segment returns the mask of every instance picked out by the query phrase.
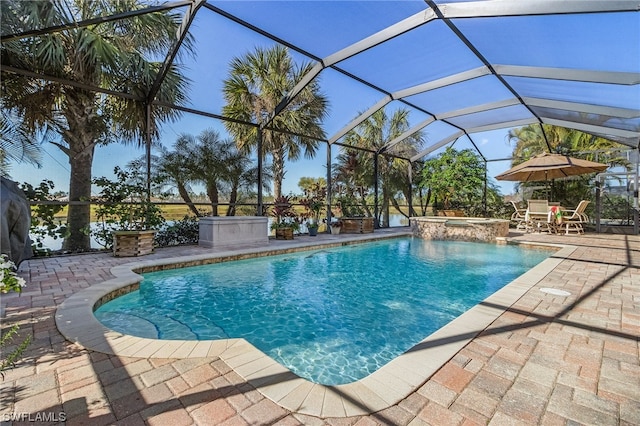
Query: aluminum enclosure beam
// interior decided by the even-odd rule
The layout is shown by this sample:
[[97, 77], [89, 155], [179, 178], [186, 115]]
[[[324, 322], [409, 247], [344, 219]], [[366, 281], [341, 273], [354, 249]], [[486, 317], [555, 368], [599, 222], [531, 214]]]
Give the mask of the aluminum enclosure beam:
[[498, 74], [505, 76], [510, 76], [536, 78], [547, 79], [598, 83], [607, 84], [631, 85], [640, 84], [640, 73], [624, 72], [615, 72], [599, 71], [583, 70], [560, 68], [523, 66], [505, 65], [496, 65], [492, 66]]
[[144, 99], [138, 96], [126, 93], [105, 89], [95, 86], [58, 77], [41, 74], [2, 64], [1, 69], [2, 72], [8, 72], [25, 76], [58, 83], [82, 89], [119, 97], [139, 101], [144, 101]]
[[402, 89], [393, 93], [394, 99], [399, 99], [454, 84], [491, 74], [491, 71], [485, 66], [477, 68], [452, 75], [404, 89]]
[[432, 145], [426, 149], [410, 158], [411, 162], [414, 162], [422, 158], [432, 152], [453, 141], [464, 135], [466, 133], [463, 131], [458, 131], [452, 135]]
[[269, 120], [269, 122], [290, 104], [295, 97], [324, 69], [389, 40], [426, 23], [436, 18], [435, 13], [430, 9], [419, 12], [399, 22], [384, 29], [341, 50], [326, 57], [317, 63], [312, 69], [280, 102], [275, 109], [273, 116]]
[[525, 103], [532, 106], [563, 110], [573, 112], [601, 115], [626, 119], [640, 118], [640, 109], [631, 109], [607, 106], [569, 102], [538, 98], [525, 97], [523, 99]]
[[596, 133], [615, 136], [625, 138], [633, 138], [640, 139], [640, 132], [636, 131], [632, 131], [588, 124], [568, 121], [551, 118], [543, 117], [542, 118], [544, 124], [550, 124], [563, 127], [571, 128], [589, 133]]
[[172, 63], [188, 33], [190, 27], [197, 12], [206, 1], [207, 0], [192, 0], [187, 10], [184, 15], [180, 26], [177, 30], [175, 42], [172, 45], [166, 55], [161, 67], [147, 96], [147, 103], [151, 102], [157, 94], [163, 81], [167, 74]]
[[469, 134], [488, 131], [508, 128], [524, 126], [532, 124], [538, 124], [540, 123], [537, 118], [531, 117], [531, 118], [509, 121], [505, 122], [497, 123], [466, 129]]
[[431, 123], [435, 121], [435, 118], [430, 117], [413, 127], [406, 131], [383, 146], [379, 151], [381, 153], [385, 152], [392, 147], [427, 126]]
[[323, 62], [326, 66], [330, 66], [396, 37], [401, 34], [407, 32], [431, 21], [437, 18], [432, 9], [428, 8], [409, 17], [376, 33], [357, 42], [341, 50], [326, 57]]
[[[443, 12], [439, 5], [434, 2], [434, 0], [425, 0], [428, 5], [433, 9], [436, 14], [449, 28], [459, 39], [490, 71], [491, 75], [495, 76], [499, 81], [531, 114], [531, 115], [535, 117], [538, 123], [541, 123], [541, 120], [534, 111], [523, 102], [520, 93], [515, 90], [506, 80], [504, 77], [496, 72], [492, 64], [479, 50], [459, 29]], [[444, 7], [449, 6], [445, 4]]]
[[532, 15], [540, 15], [582, 13], [613, 12], [629, 11], [636, 12], [639, 5], [637, 0], [594, 0], [578, 1], [556, 0], [494, 0], [488, 1], [456, 2], [438, 5], [445, 17], [449, 19], [462, 18]]
[[344, 127], [328, 140], [329, 144], [332, 144], [338, 140], [365, 120], [371, 115], [384, 106], [393, 100], [391, 96], [385, 96], [373, 106], [350, 122], [347, 126]]
[[518, 105], [523, 105], [518, 99], [513, 98], [510, 99], [474, 106], [441, 114], [436, 114], [436, 118], [440, 120], [472, 114], [506, 107]]

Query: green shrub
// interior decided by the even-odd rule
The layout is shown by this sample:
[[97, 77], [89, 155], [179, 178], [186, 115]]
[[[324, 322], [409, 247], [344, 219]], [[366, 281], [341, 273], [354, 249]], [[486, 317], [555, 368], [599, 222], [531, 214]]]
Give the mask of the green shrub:
[[166, 226], [157, 232], [155, 237], [156, 243], [160, 246], [171, 246], [187, 244], [197, 244], [199, 237], [199, 227], [197, 218], [189, 216], [185, 216], [184, 218]]
[[60, 204], [36, 204], [37, 202], [50, 201], [54, 200], [51, 192], [54, 188], [54, 183], [49, 180], [43, 180], [37, 187], [25, 182], [20, 186], [31, 203], [35, 204], [31, 209], [31, 222], [29, 234], [34, 238], [32, 246], [34, 256], [45, 256], [50, 254], [51, 250], [45, 247], [43, 242], [46, 237], [50, 237], [54, 239], [63, 238], [67, 237], [68, 231], [66, 224], [61, 224], [56, 220], [55, 216], [63, 210], [64, 206]]

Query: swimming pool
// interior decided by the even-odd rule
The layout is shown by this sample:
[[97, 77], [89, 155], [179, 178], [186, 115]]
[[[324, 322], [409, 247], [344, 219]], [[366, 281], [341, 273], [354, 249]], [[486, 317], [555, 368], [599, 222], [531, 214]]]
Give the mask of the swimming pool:
[[370, 374], [547, 257], [550, 252], [524, 249], [515, 246], [403, 238], [379, 242], [144, 274], [139, 290], [102, 305], [94, 315], [108, 327], [128, 334], [159, 339], [212, 339], [242, 337], [295, 373], [317, 383], [336, 384], [353, 382]]

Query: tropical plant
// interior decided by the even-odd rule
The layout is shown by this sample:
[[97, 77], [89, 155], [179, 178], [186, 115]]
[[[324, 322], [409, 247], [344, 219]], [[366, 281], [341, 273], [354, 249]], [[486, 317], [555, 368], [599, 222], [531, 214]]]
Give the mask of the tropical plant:
[[192, 160], [190, 146], [191, 139], [185, 135], [181, 135], [174, 144], [172, 152], [163, 146], [158, 146], [159, 154], [152, 157], [154, 165], [153, 169], [161, 183], [170, 185], [176, 188], [179, 195], [193, 214], [199, 217], [205, 214], [197, 208], [190, 195], [192, 191], [191, 184], [192, 178], [190, 169], [190, 165]]
[[298, 182], [298, 187], [302, 190], [303, 194], [306, 191], [312, 191], [318, 187], [324, 187], [326, 192], [327, 183], [325, 177], [301, 177]]
[[334, 203], [342, 216], [373, 216], [369, 206], [368, 200], [371, 196], [371, 191], [373, 176], [367, 169], [362, 158], [365, 154], [361, 153], [356, 150], [343, 147], [340, 154], [337, 157], [337, 161], [332, 165], [333, 180], [332, 190]]
[[326, 202], [327, 189], [325, 184], [324, 186], [321, 181], [317, 181], [304, 189], [304, 198], [300, 199], [300, 204], [306, 209], [305, 219], [310, 220], [306, 227], [318, 227], [320, 222], [320, 214]]
[[[238, 204], [256, 199], [255, 193], [258, 181], [258, 168], [245, 152], [238, 149], [236, 145], [229, 145], [224, 157], [226, 166], [226, 178], [222, 183], [222, 191], [229, 201], [226, 216], [235, 216], [239, 209]], [[263, 190], [268, 191], [273, 178], [272, 174], [268, 167], [263, 168], [262, 179]]]
[[[519, 164], [543, 152], [550, 152], [576, 156], [589, 160], [601, 162], [616, 166], [629, 167], [628, 162], [617, 153], [622, 146], [616, 142], [576, 130], [563, 127], [543, 124], [545, 125], [530, 125], [510, 130], [507, 137], [514, 144], [512, 166]], [[575, 205], [582, 199], [589, 199], [592, 187], [591, 179], [593, 175], [575, 176], [569, 180], [552, 180], [551, 185], [551, 194], [546, 193], [532, 194], [532, 196], [549, 197], [568, 205]], [[517, 185], [518, 190], [538, 186], [540, 183], [530, 182], [522, 182]]]
[[[302, 154], [306, 158], [313, 158], [319, 145], [319, 140], [325, 139], [325, 133], [321, 126], [327, 110], [327, 100], [320, 92], [319, 83], [317, 78], [312, 81], [298, 94], [291, 100], [290, 104], [276, 115], [276, 108], [282, 100], [286, 98], [298, 82], [312, 69], [312, 64], [306, 63], [296, 66], [286, 47], [276, 46], [270, 49], [258, 48], [242, 57], [234, 58], [230, 65], [229, 77], [223, 82], [223, 92], [226, 104], [223, 108], [223, 115], [237, 121], [225, 121], [225, 126], [234, 137], [239, 148], [247, 153], [256, 147], [260, 134], [262, 146], [261, 156], [271, 155], [274, 181], [274, 197], [279, 198], [282, 194], [282, 184], [285, 173], [285, 160], [298, 160]], [[254, 123], [260, 127], [248, 125], [242, 123]]]
[[31, 222], [29, 234], [35, 238], [32, 247], [33, 251], [36, 256], [42, 256], [50, 254], [50, 250], [44, 246], [44, 241], [47, 237], [55, 239], [64, 238], [67, 232], [67, 228], [66, 224], [60, 224], [56, 217], [65, 207], [61, 204], [57, 204], [41, 203], [53, 201], [53, 196], [50, 191], [54, 189], [54, 183], [49, 180], [43, 180], [37, 187], [25, 182], [21, 187], [29, 201], [32, 203], [31, 212]]
[[[219, 133], [214, 130], [205, 130], [197, 136], [186, 134], [180, 135], [173, 147], [172, 152], [165, 148], [160, 148], [160, 157], [156, 159], [158, 177], [163, 182], [173, 185], [178, 189], [178, 193], [196, 216], [202, 216], [204, 212], [198, 211], [189, 194], [192, 184], [203, 184], [211, 205], [212, 216], [219, 216], [219, 210], [218, 205], [224, 197], [229, 200], [229, 206], [225, 214], [233, 217], [237, 211], [236, 204], [242, 201], [255, 186], [257, 182], [257, 169], [247, 154], [239, 150], [233, 141], [221, 138]], [[269, 184], [271, 177], [270, 173], [263, 173], [263, 184]]]
[[458, 151], [451, 147], [447, 147], [442, 153], [424, 162], [422, 173], [422, 178], [419, 185], [428, 190], [428, 202], [433, 195], [436, 209], [447, 209], [458, 208], [463, 209], [467, 206], [471, 205], [482, 199], [483, 190], [485, 183], [485, 168], [480, 157], [469, 149]]
[[0, 293], [7, 293], [10, 291], [22, 292], [22, 288], [26, 286], [26, 281], [16, 273], [16, 267], [6, 254], [0, 254]]
[[35, 138], [29, 131], [22, 120], [9, 110], [2, 107], [0, 110], [0, 175], [9, 178], [10, 162], [12, 161], [20, 163], [29, 163], [41, 168], [41, 152], [40, 145], [36, 143]]
[[293, 202], [295, 197], [283, 195], [274, 200], [274, 204], [272, 209], [271, 214], [275, 219], [270, 226], [273, 231], [281, 228], [292, 228], [296, 231], [299, 227], [298, 218]]
[[160, 247], [189, 244], [198, 244], [199, 238], [199, 222], [197, 218], [192, 216], [184, 216], [183, 219], [174, 221], [170, 224], [168, 224], [158, 231], [155, 237], [155, 240]]
[[[19, 360], [23, 352], [25, 351], [31, 340], [31, 335], [24, 340], [15, 348], [7, 354], [3, 349], [17, 334], [19, 329], [19, 325], [15, 324], [0, 337], [0, 353], [2, 356], [0, 359], [0, 374], [4, 380], [4, 371], [9, 368], [13, 367]], [[0, 254], [0, 293], [5, 294], [10, 291], [21, 292], [22, 288], [26, 286], [26, 281], [21, 277], [17, 275], [15, 264], [4, 254]]]
[[[180, 74], [178, 66], [172, 63], [154, 99], [147, 99], [163, 64], [148, 58], [164, 57], [174, 43], [181, 23], [181, 14], [167, 11], [157, 11], [87, 26], [70, 26], [64, 29], [3, 42], [1, 46], [2, 63], [30, 73], [2, 72], [1, 84], [3, 96], [2, 108], [13, 112], [22, 120], [30, 135], [47, 127], [56, 132], [60, 139], [49, 141], [68, 155], [70, 168], [68, 222], [70, 235], [64, 240], [63, 249], [70, 251], [81, 251], [90, 249], [89, 225], [90, 219], [91, 172], [95, 147], [117, 141], [125, 143], [141, 142], [143, 133], [157, 138], [159, 122], [177, 117], [178, 110], [159, 106], [147, 107], [150, 101], [155, 100], [176, 104], [184, 103], [187, 81]], [[87, 1], [83, 0], [39, 1], [6, 0], [1, 2], [3, 33], [21, 33], [37, 28], [47, 28], [147, 8], [149, 3], [141, 0], [115, 0]], [[191, 37], [186, 36], [179, 53], [192, 53]], [[93, 87], [128, 94], [119, 96], [97, 91]], [[63, 84], [65, 79], [79, 84]]]
[[[361, 151], [355, 154], [359, 162], [364, 168], [365, 175], [360, 178], [359, 186], [363, 186], [374, 181], [374, 156], [378, 156], [378, 174], [382, 195], [379, 206], [382, 217], [381, 226], [389, 227], [390, 206], [394, 205], [401, 214], [406, 215], [400, 208], [394, 195], [401, 193], [408, 199], [409, 183], [407, 161], [396, 156], [401, 156], [406, 158], [416, 154], [424, 140], [423, 132], [416, 132], [402, 141], [392, 146], [387, 146], [390, 142], [397, 138], [409, 129], [409, 110], [401, 108], [396, 110], [390, 115], [383, 109], [377, 111], [355, 128], [345, 135], [345, 143], [352, 146], [373, 150], [376, 154]], [[395, 155], [378, 155], [382, 153], [393, 154]]]
[[100, 227], [92, 232], [97, 242], [110, 249], [113, 245], [113, 231], [158, 230], [164, 225], [165, 221], [159, 208], [156, 204], [147, 200], [146, 178], [138, 167], [133, 167], [125, 169], [115, 166], [114, 170], [115, 180], [104, 177], [97, 178], [92, 181], [100, 190], [96, 200], [99, 204], [95, 212]]

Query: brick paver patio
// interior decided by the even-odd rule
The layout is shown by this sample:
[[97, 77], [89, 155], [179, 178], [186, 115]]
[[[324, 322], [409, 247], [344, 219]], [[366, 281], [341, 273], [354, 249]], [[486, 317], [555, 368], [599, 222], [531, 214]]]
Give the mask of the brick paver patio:
[[[29, 284], [23, 293], [2, 295], [0, 309], [3, 330], [18, 322], [22, 336], [31, 335], [33, 340], [21, 362], [0, 381], [0, 420], [5, 424], [58, 423], [96, 425], [110, 424], [127, 425], [325, 425], [480, 425], [640, 425], [640, 236], [586, 234], [580, 237], [517, 233], [510, 238], [521, 241], [570, 244], [578, 247], [569, 258], [564, 260], [414, 392], [396, 405], [370, 415], [344, 418], [321, 418], [287, 411], [252, 387], [219, 358], [161, 359], [130, 358], [89, 351], [65, 340], [55, 327], [56, 308], [72, 293], [112, 278], [110, 268], [133, 260], [102, 253], [32, 259], [21, 264], [20, 272]], [[199, 247], [157, 249], [149, 258], [160, 258], [202, 253]], [[540, 291], [545, 286], [570, 292], [568, 298]]]

